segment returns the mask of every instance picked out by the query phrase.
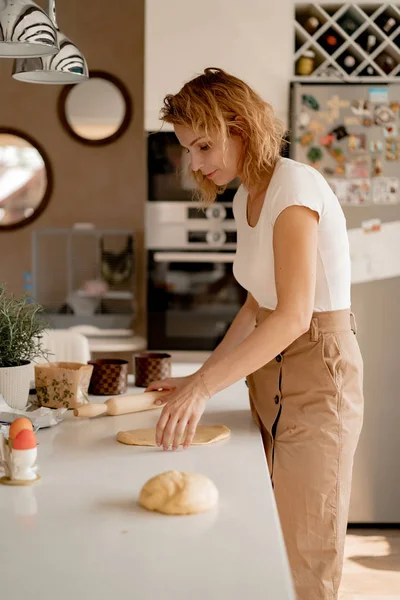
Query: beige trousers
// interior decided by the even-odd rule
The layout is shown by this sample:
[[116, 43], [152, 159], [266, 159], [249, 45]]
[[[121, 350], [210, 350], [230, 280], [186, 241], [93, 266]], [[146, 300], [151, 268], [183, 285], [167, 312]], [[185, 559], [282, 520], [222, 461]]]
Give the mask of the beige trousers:
[[[363, 411], [363, 395], [362, 388], [363, 364], [357, 340], [354, 317], [349, 310], [313, 313], [310, 330], [300, 337], [273, 360], [247, 377], [253, 416], [262, 433], [267, 460], [295, 587], [298, 600], [336, 600], [342, 572], [344, 546], [350, 497], [353, 459], [362, 425]], [[257, 326], [271, 314], [270, 310], [260, 309], [257, 318]]]

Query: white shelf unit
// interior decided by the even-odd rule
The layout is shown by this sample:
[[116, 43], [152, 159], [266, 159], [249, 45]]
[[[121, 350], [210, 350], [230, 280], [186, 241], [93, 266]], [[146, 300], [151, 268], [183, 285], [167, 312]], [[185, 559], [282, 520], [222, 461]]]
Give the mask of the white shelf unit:
[[[52, 327], [63, 328], [80, 325], [90, 325], [102, 328], [131, 328], [136, 312], [136, 281], [135, 252], [133, 252], [133, 268], [128, 278], [114, 289], [108, 289], [103, 292], [93, 293], [80, 288], [86, 280], [102, 280], [100, 241], [106, 239], [106, 249], [109, 243], [119, 251], [130, 237], [134, 240], [134, 231], [127, 229], [87, 228], [71, 227], [73, 228], [50, 228], [34, 230], [32, 236], [32, 295], [45, 309], [45, 317]], [[87, 301], [86, 307], [91, 300], [96, 308], [92, 314], [83, 308], [71, 314], [64, 311], [72, 294]]]
[[[333, 3], [325, 4], [295, 3], [294, 30], [295, 44], [293, 60], [294, 81], [314, 81], [373, 82], [400, 82], [400, 5], [388, 3], [364, 4], [343, 3], [339, 4]], [[297, 74], [296, 67], [299, 59], [307, 49], [315, 52], [315, 66], [312, 74], [304, 76]], [[385, 72], [380, 64], [383, 52], [387, 54], [395, 61], [391, 72]], [[325, 37], [331, 33], [337, 38], [339, 45], [331, 52], [326, 48]], [[312, 34], [305, 29], [308, 17], [316, 17], [320, 25]], [[346, 55], [354, 56], [355, 64], [353, 68], [347, 68], [342, 61]], [[365, 46], [368, 35], [376, 37], [376, 44], [368, 52]], [[346, 27], [346, 19], [350, 19], [355, 25], [355, 30], [350, 34]], [[390, 18], [394, 24], [387, 33], [382, 27]], [[367, 74], [367, 68], [373, 69], [373, 74]]]

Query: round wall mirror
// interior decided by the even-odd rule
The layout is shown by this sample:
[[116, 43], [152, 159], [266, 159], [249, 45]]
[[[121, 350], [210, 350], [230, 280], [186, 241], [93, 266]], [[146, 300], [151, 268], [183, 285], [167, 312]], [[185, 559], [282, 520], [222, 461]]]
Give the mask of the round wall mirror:
[[77, 85], [64, 87], [59, 98], [59, 117], [68, 133], [80, 142], [91, 145], [102, 145], [113, 142], [125, 132], [131, 119], [132, 108], [129, 93], [120, 80], [114, 76], [100, 71], [90, 71], [89, 79]]
[[51, 194], [52, 182], [50, 163], [43, 149], [29, 136], [24, 133], [14, 129], [0, 127], [0, 230], [10, 230], [25, 226], [38, 217], [47, 205]]

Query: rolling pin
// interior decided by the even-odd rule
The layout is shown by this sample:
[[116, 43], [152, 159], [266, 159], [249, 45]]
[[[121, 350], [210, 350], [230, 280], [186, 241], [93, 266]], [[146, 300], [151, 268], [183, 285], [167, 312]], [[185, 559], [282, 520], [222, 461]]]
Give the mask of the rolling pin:
[[110, 398], [103, 403], [88, 403], [74, 409], [74, 415], [77, 417], [94, 417], [102, 415], [115, 416], [137, 412], [153, 409], [160, 408], [164, 405], [155, 405], [155, 401], [160, 397], [171, 392], [168, 390], [156, 391]]

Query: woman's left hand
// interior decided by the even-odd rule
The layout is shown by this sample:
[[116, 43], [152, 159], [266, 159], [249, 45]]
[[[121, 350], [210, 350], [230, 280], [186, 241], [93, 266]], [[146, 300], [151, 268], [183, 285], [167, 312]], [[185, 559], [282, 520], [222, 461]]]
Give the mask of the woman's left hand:
[[187, 430], [183, 445], [185, 449], [192, 443], [197, 426], [205, 409], [206, 403], [209, 398], [206, 388], [200, 376], [194, 376], [188, 384], [178, 389], [173, 391], [162, 400], [166, 402], [156, 427], [156, 440], [157, 446], [162, 446], [164, 450], [168, 450], [171, 445], [174, 451], [178, 448], [183, 438], [186, 428]]

